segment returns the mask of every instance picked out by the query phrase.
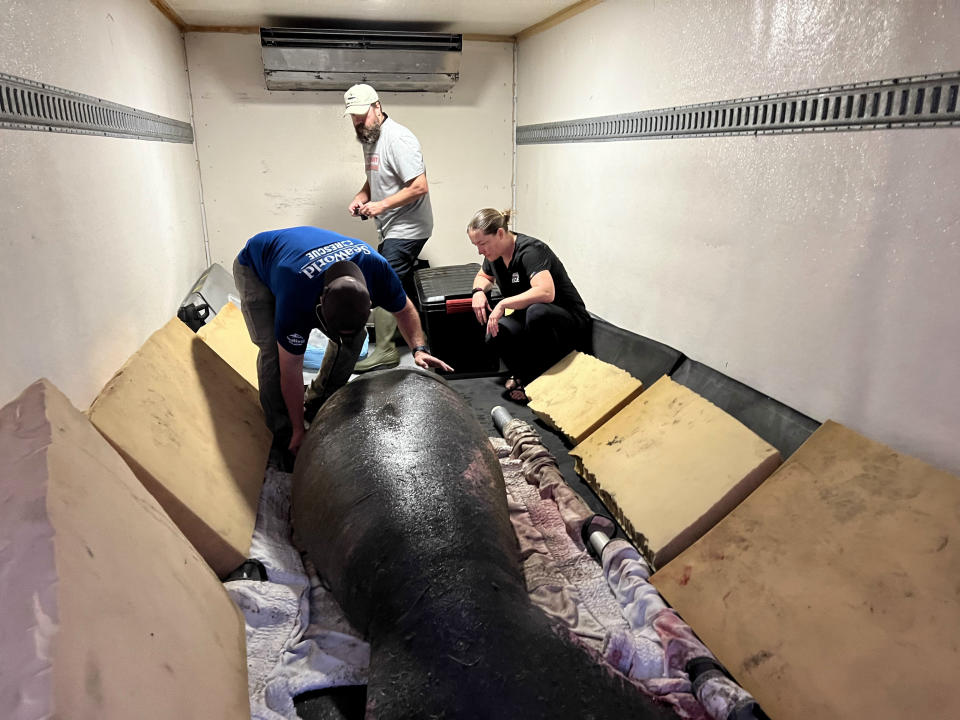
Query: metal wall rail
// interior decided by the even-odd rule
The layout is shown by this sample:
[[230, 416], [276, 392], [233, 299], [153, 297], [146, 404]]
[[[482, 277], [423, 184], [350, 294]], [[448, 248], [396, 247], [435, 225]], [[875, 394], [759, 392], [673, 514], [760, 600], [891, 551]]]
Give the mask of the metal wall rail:
[[22, 78], [0, 73], [0, 128], [84, 134], [186, 143], [193, 143], [193, 130], [189, 123], [153, 114], [86, 95]]
[[749, 135], [926, 127], [960, 127], [960, 109], [958, 103], [960, 71], [912, 77], [859, 83], [631, 113], [522, 126], [516, 128], [517, 145], [730, 135]]

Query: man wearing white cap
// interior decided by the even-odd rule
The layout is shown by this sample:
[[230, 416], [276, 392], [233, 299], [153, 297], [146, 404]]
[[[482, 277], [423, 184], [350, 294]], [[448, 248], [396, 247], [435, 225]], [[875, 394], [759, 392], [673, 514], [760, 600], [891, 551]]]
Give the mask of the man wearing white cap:
[[[380, 241], [378, 252], [385, 257], [402, 281], [407, 281], [420, 252], [432, 233], [433, 218], [425, 167], [419, 142], [410, 130], [391, 119], [383, 112], [378, 95], [372, 86], [358, 83], [345, 92], [345, 114], [351, 117], [358, 141], [362, 144], [367, 178], [362, 188], [354, 197], [348, 207], [350, 215], [376, 219]], [[365, 360], [358, 362], [354, 369], [359, 372], [398, 365], [399, 357], [393, 339], [397, 324], [392, 314], [375, 308], [373, 314], [376, 337], [376, 347]]]

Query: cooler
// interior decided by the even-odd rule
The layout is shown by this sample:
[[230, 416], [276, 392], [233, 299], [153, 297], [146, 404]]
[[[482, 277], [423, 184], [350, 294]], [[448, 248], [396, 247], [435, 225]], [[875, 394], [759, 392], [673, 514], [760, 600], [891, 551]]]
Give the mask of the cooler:
[[[485, 344], [485, 328], [478, 323], [472, 311], [472, 294], [473, 282], [480, 269], [479, 263], [421, 269], [415, 272], [415, 284], [425, 329], [432, 354], [451, 365], [456, 371], [444, 377], [472, 377], [492, 376], [500, 373], [500, 360]], [[495, 305], [501, 298], [499, 290], [495, 285], [488, 295], [491, 305]]]

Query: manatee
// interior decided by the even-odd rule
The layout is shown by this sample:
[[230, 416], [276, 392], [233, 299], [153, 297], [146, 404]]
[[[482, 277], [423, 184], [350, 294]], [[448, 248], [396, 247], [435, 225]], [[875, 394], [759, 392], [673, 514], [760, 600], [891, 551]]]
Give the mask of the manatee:
[[396, 369], [359, 377], [335, 393], [323, 406], [300, 449], [293, 474], [292, 516], [296, 541], [319, 570], [351, 623], [366, 635], [372, 645], [365, 716], [385, 720], [399, 718], [577, 718], [673, 718], [677, 716], [597, 659], [528, 599], [517, 541], [510, 523], [501, 468], [483, 430], [459, 395], [437, 376], [414, 369]]

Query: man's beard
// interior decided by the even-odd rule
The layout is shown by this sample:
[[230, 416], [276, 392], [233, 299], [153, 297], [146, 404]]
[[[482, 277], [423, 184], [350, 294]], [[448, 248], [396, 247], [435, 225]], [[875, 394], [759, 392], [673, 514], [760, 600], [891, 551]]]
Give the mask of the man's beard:
[[356, 136], [359, 143], [366, 145], [375, 144], [379, 139], [381, 131], [381, 124], [378, 123], [374, 126], [369, 128], [364, 125], [355, 126]]

